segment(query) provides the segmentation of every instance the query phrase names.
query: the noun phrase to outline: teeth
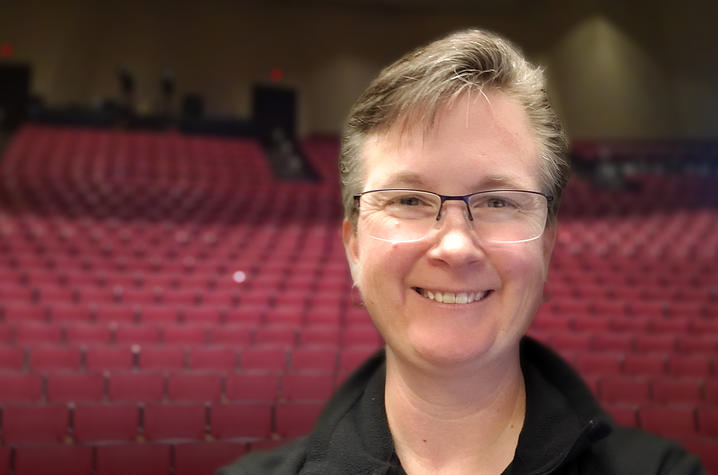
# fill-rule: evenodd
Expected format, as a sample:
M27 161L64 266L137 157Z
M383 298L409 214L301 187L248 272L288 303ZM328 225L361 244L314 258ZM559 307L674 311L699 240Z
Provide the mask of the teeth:
M489 291L473 292L468 293L462 292L457 293L433 291L422 289L417 289L422 296L440 303L457 304L466 304L481 300L489 293Z

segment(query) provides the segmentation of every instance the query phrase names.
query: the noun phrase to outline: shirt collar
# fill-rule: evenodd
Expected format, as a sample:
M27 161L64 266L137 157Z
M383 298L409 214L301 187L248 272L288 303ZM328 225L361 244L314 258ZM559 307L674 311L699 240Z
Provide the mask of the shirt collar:
M526 385L526 415L513 462L504 470L504 475L534 475L550 473L563 464L568 462L588 448L592 443L606 436L610 432L609 419L578 374L552 351L530 338L525 338L521 344L521 363ZM388 425L384 398L386 367L384 352L381 351L360 368L342 387L326 408L317 429L310 437L308 455L304 473L331 473L386 474L404 473L395 457L393 440Z
M610 431L609 418L600 407L588 388L578 374L552 351L530 338L525 338L521 344L521 362L526 388L526 414L523 427L519 437L514 459L504 472L505 475L552 473L556 468L572 459L584 451L594 442L606 436Z

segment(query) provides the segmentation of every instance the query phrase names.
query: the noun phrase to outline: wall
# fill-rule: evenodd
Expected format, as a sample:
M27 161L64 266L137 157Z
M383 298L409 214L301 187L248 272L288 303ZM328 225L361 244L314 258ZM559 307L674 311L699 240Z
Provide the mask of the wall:
M300 91L300 132L337 133L350 104L382 66L417 45L464 26L477 25L502 32L522 47L529 57L548 66L551 91L573 137L625 137L718 136L714 111L718 105L716 60L708 60L712 44L718 43L710 16L683 3L664 1L630 3L556 0L494 2L493 7L428 8L407 9L355 2L341 5L330 2L234 1L184 2L179 1L123 2L30 0L5 2L0 20L0 42L11 42L15 48L14 60L30 62L34 67L34 90L51 104L94 103L119 95L115 72L118 65L125 65L137 75L136 106L145 114L159 109L159 75L164 67L176 71L179 95L197 91L205 97L207 111L214 115L250 115L252 83L268 80L270 68L280 66L287 72L283 83Z

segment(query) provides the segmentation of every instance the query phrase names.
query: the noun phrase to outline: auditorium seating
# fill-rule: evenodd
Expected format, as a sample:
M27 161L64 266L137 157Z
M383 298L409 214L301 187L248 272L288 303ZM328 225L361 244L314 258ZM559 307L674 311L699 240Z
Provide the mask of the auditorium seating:
M0 164L0 473L204 474L248 451L272 447L308 431L332 391L383 342L351 289L339 228L342 213L337 182L335 139L314 137L301 146L324 181L316 183L284 183L274 179L257 144L248 139L185 137L172 132L152 133L25 126L14 136ZM565 193L556 247L542 306L530 333L573 362L612 415L620 422L678 439L717 472L718 344L718 200L713 177L648 174L632 179L639 188L603 190L575 177Z

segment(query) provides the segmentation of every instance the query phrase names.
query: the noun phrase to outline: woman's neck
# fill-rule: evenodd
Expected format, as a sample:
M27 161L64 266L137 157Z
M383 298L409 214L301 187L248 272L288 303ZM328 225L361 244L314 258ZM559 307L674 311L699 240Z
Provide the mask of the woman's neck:
M387 378L385 394L386 411L397 454L408 474L443 473L499 474L510 463L513 457L525 416L525 389L518 354L480 368L441 372L428 372L411 369L397 358L387 348Z

